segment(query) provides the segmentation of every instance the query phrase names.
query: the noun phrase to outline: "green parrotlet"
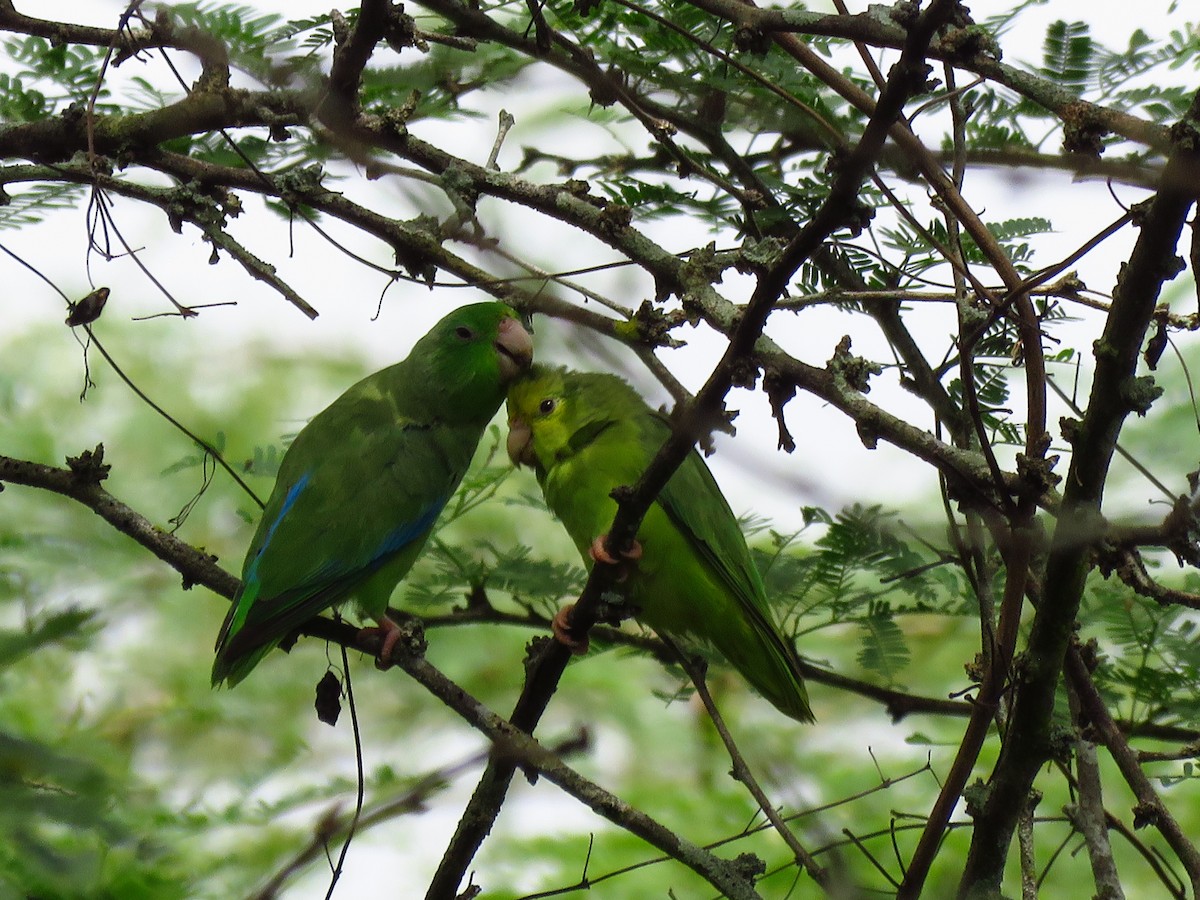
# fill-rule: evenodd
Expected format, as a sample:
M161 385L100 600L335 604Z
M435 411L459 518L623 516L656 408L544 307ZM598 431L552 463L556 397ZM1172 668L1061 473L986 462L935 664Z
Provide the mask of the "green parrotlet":
M211 682L233 686L246 677L268 651L314 616L353 597L363 615L377 621L384 642L378 658L385 665L399 634L386 614L390 595L418 557L440 513L461 482L484 431L504 400L506 385L532 362L532 340L513 310L502 303L488 302L461 307L445 317L418 341L407 358L358 382L312 419L289 446L244 562L241 587L219 632Z
M618 506L609 493L619 485L634 485L671 432L665 417L648 407L632 387L614 375L576 372L536 365L510 385L508 396L509 435L506 447L513 462L533 467L550 510L562 521L589 568L595 561L620 564L627 570L624 586L639 621L687 646L716 650L783 713L804 723L813 719L796 652L773 618L762 581L732 511L702 458L693 449L650 507L637 534L637 543L626 560L612 560L602 545ZM555 618L555 635L571 647L567 608Z

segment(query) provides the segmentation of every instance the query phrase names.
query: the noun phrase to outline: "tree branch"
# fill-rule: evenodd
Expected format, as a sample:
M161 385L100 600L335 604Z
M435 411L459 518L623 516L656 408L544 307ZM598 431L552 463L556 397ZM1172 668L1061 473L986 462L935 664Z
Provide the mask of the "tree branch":
M1173 252L1195 193L1183 186L1200 178L1200 155L1186 134L1200 126L1200 96L1196 97L1187 121L1176 130L1176 144L1165 169L1161 189L1147 205L1139 238L1117 286L1111 311L1096 347L1096 370L1086 412L1073 441L1074 451L1046 567L1043 598L1035 612L1008 733L988 787L987 798L979 812L960 889L965 894L998 892L1012 834L1036 772L1051 752L1050 721L1065 654L1091 562L1089 534L1098 536L1101 501L1112 455L1123 420L1136 408L1145 409L1153 398L1147 383L1134 380L1139 351L1164 282L1180 270Z
M1193 897L1200 896L1200 852L1156 792L1150 780L1142 770L1140 760L1116 726L1092 680L1086 664L1075 646L1066 653L1066 674L1072 688L1078 695L1081 713L1096 730L1100 740L1108 750L1137 799L1134 814L1135 827L1148 824L1156 827L1178 858L1189 878Z
M731 899L758 900L752 884L754 871L741 868L741 860L726 861L689 842L565 765L557 755L542 745L523 729L497 715L448 678L423 657L424 642L419 629L410 629L410 636L398 645L394 660L396 665L493 743L492 762L504 760L513 766L534 770L603 817L656 847L690 868ZM347 624L323 619L305 631L357 649L364 647L358 640L358 630ZM432 884L426 896L440 898L454 897L455 883L447 892L435 893Z
M62 469L0 455L0 488L5 483L33 487L63 495L83 504L119 531L127 535L181 573L185 590L198 583L229 599L234 596L240 584L237 578L216 566L216 557L195 548L165 531L111 495L100 483L107 477L109 466L103 462L103 444L68 460L69 469Z
M1063 809L1077 831L1083 836L1091 864L1096 887L1095 900L1124 900L1124 893L1108 834L1108 817L1104 808L1102 779L1094 743L1083 732L1088 720L1083 718L1079 694L1072 681L1068 695L1073 718L1081 733L1075 737L1074 744L1078 791L1077 801Z

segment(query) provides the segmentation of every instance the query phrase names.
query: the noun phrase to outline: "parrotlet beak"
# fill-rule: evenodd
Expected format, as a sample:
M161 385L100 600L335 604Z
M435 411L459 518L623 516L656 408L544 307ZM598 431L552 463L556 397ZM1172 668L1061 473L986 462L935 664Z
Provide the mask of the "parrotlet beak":
M510 381L532 364L533 344L531 336L516 318L504 318L499 325L499 333L494 345L497 351L501 376L504 382Z
M536 460L534 455L531 429L527 424L518 418L509 420L509 431L506 444L507 453L511 461L517 466L524 464L533 467Z

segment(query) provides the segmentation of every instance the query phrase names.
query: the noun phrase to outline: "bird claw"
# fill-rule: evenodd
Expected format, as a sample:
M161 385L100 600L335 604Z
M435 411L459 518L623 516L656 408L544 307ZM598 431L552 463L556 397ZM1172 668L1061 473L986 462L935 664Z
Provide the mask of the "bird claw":
M391 619L385 616L378 620L378 626L359 629L358 638L360 643L377 638L381 640L380 647L375 657L375 667L383 672L395 665L391 655L402 635L399 625Z
M620 583L627 579L629 572L630 564L634 563L642 557L643 549L638 541L634 540L628 549L621 553L619 558L614 558L607 550L605 546L608 534L602 534L593 541L589 549L589 554L595 562L618 567L616 579Z
M638 541L634 540L628 549L622 553L620 559L616 558L609 554L605 546L608 534L601 534L592 542L589 552L593 560L610 565L618 565L625 561L634 562L641 558L643 554L643 549Z
M633 564L643 556L643 550L639 542L634 540L629 548L620 554L620 558L614 558L605 548L606 534L602 534L593 541L589 549L589 554L595 562L617 567L616 580L620 582L625 581ZM567 604L556 613L551 623L552 632L556 640L565 646L575 655L582 655L588 653L589 641L586 633L580 634L571 621L574 604Z
M560 609L553 618L551 624L552 631L555 639L569 649L573 655L583 655L588 652L589 642L586 632L581 638L576 636L576 632L571 622L571 614L574 608L574 604L568 604Z

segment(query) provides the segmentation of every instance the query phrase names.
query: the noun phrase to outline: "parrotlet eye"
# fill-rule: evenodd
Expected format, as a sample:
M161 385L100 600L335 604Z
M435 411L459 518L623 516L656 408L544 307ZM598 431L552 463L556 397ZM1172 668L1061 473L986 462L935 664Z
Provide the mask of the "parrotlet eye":
M459 325L455 330L456 336L464 341L469 340L474 337L474 333L469 327Z
M552 398L546 398L540 402L538 409L542 415L547 415L553 411L557 405L557 401Z

